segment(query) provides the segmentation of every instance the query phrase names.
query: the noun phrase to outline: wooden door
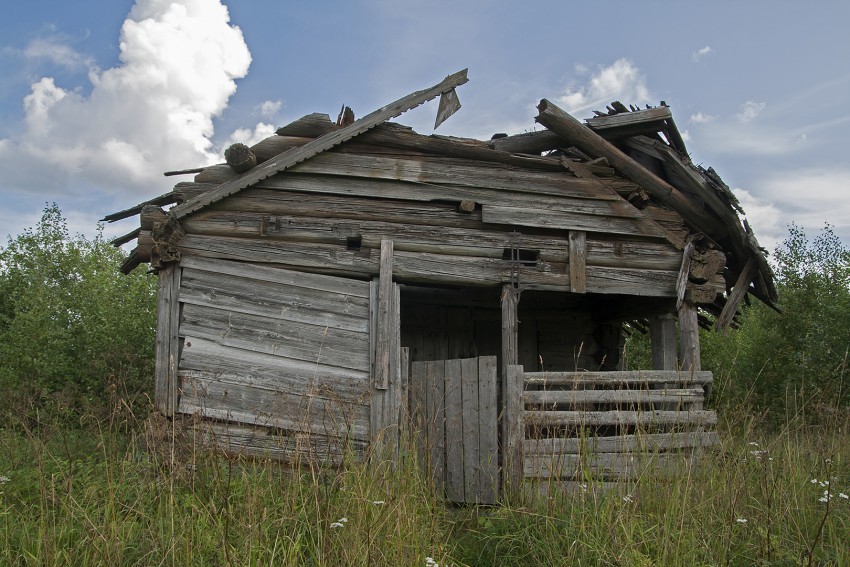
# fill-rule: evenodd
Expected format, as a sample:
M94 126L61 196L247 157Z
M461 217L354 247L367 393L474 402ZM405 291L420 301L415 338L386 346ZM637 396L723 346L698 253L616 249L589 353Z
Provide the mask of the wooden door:
M493 504L497 501L499 472L497 414L497 357L490 356L477 358L413 362L410 375L410 403L415 433L419 443L419 455L437 489L444 490L447 500L455 502Z

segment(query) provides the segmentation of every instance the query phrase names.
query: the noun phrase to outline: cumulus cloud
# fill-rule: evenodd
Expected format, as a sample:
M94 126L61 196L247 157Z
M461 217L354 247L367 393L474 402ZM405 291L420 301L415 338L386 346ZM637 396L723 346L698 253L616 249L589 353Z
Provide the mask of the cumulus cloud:
M602 109L616 99L628 104L634 104L641 105L652 101L645 77L633 63L622 57L609 66L599 68L590 78L586 85L566 89L565 93L556 101L571 113L579 113L591 110Z
M58 36L51 36L47 37L40 37L33 40L27 45L22 54L26 59L35 60L45 60L53 64L73 70L82 68L86 69L95 70L95 65L93 59L86 55L79 53L74 49L62 38Z
M233 132L229 138L227 145L235 143L240 143L251 146L275 134L276 128L274 125L261 122L253 129L247 128L240 128Z
M697 50L692 53L692 58L694 62L697 62L714 51L712 49L709 45L704 47Z
M716 117L700 112L691 115L689 120L693 123L699 124L706 123L713 121Z
M283 105L283 101L279 100L274 101L268 100L257 106L254 110L254 114L262 117L268 120L273 120L277 118L277 116Z
M757 117L762 112L766 106L766 103L749 100L741 105L741 110L736 116L740 122L746 123L751 121Z
M27 161L39 165L17 180L18 189L47 192L76 184L107 188L113 191L145 189L148 194L172 184L160 175L166 170L203 165L218 160L212 152L213 118L221 114L236 89L235 80L246 75L252 58L239 28L229 24L228 9L217 0L137 0L120 30L120 65L106 70L90 69L91 92L84 96L79 89L59 87L52 77L43 77L31 84L31 92L24 98L25 130L13 140L0 140L0 166L5 171ZM91 63L70 49L50 41L30 44L27 51L34 57L49 58L59 64Z

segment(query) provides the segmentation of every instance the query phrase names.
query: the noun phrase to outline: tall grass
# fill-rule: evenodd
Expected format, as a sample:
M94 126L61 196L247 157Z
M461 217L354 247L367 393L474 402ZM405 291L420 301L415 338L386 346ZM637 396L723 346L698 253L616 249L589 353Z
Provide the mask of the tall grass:
M850 565L850 421L846 416L816 427L791 418L780 430L765 430L753 415L725 413L729 420L720 427L722 442L677 475L661 480L648 477L605 490L589 479L569 492L556 490L532 498L517 496L496 507L456 507L443 503L419 473L418 464L406 458L394 469L350 462L339 468L286 467L267 461L219 457L199 450L173 467L139 445L134 434L107 422L82 422L72 428L31 416L27 420L10 416L0 438L0 565L426 565L426 558L443 565Z

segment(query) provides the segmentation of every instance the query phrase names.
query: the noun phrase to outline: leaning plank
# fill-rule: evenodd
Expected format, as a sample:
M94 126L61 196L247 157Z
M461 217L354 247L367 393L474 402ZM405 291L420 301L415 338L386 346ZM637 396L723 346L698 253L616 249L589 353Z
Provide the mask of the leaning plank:
M693 431L681 432L650 433L604 437L588 436L584 437L525 439L525 455L587 454L594 452L606 453L623 452L638 452L676 450L713 446L719 443L719 436L716 432Z
M715 425L717 420L716 412L705 410L681 411L615 411L541 411L527 412L524 417L526 422L541 426L551 425L574 426L634 425L639 426L672 425Z
M707 384L712 382L713 376L711 371L689 372L650 370L636 371L577 372L538 372L525 374L525 386L561 386L570 385L581 386L585 385L650 384L662 383L687 385L692 384Z
M213 191L199 196L186 203L173 208L169 213L179 219L282 171L346 141L389 119L394 117L468 81L465 69L450 76L434 87L413 93L377 110L347 126L323 135L299 147L293 148L247 172L236 179L224 183Z
M751 283L758 273L758 269L754 260L750 258L741 272L732 289L720 314L716 320L715 327L718 330L723 330L730 326L740 304L746 295Z
M523 399L525 403L546 405L559 404L594 403L628 404L641 403L679 403L702 402L704 398L704 391L702 387L695 388L675 388L659 390L537 390L524 392Z

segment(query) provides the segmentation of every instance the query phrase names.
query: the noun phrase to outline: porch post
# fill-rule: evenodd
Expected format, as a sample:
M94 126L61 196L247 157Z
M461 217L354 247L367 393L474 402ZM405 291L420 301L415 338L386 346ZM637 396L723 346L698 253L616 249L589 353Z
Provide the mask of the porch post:
M699 330L697 308L686 301L681 304L678 314L680 347L681 357L681 368L685 371L701 371Z

